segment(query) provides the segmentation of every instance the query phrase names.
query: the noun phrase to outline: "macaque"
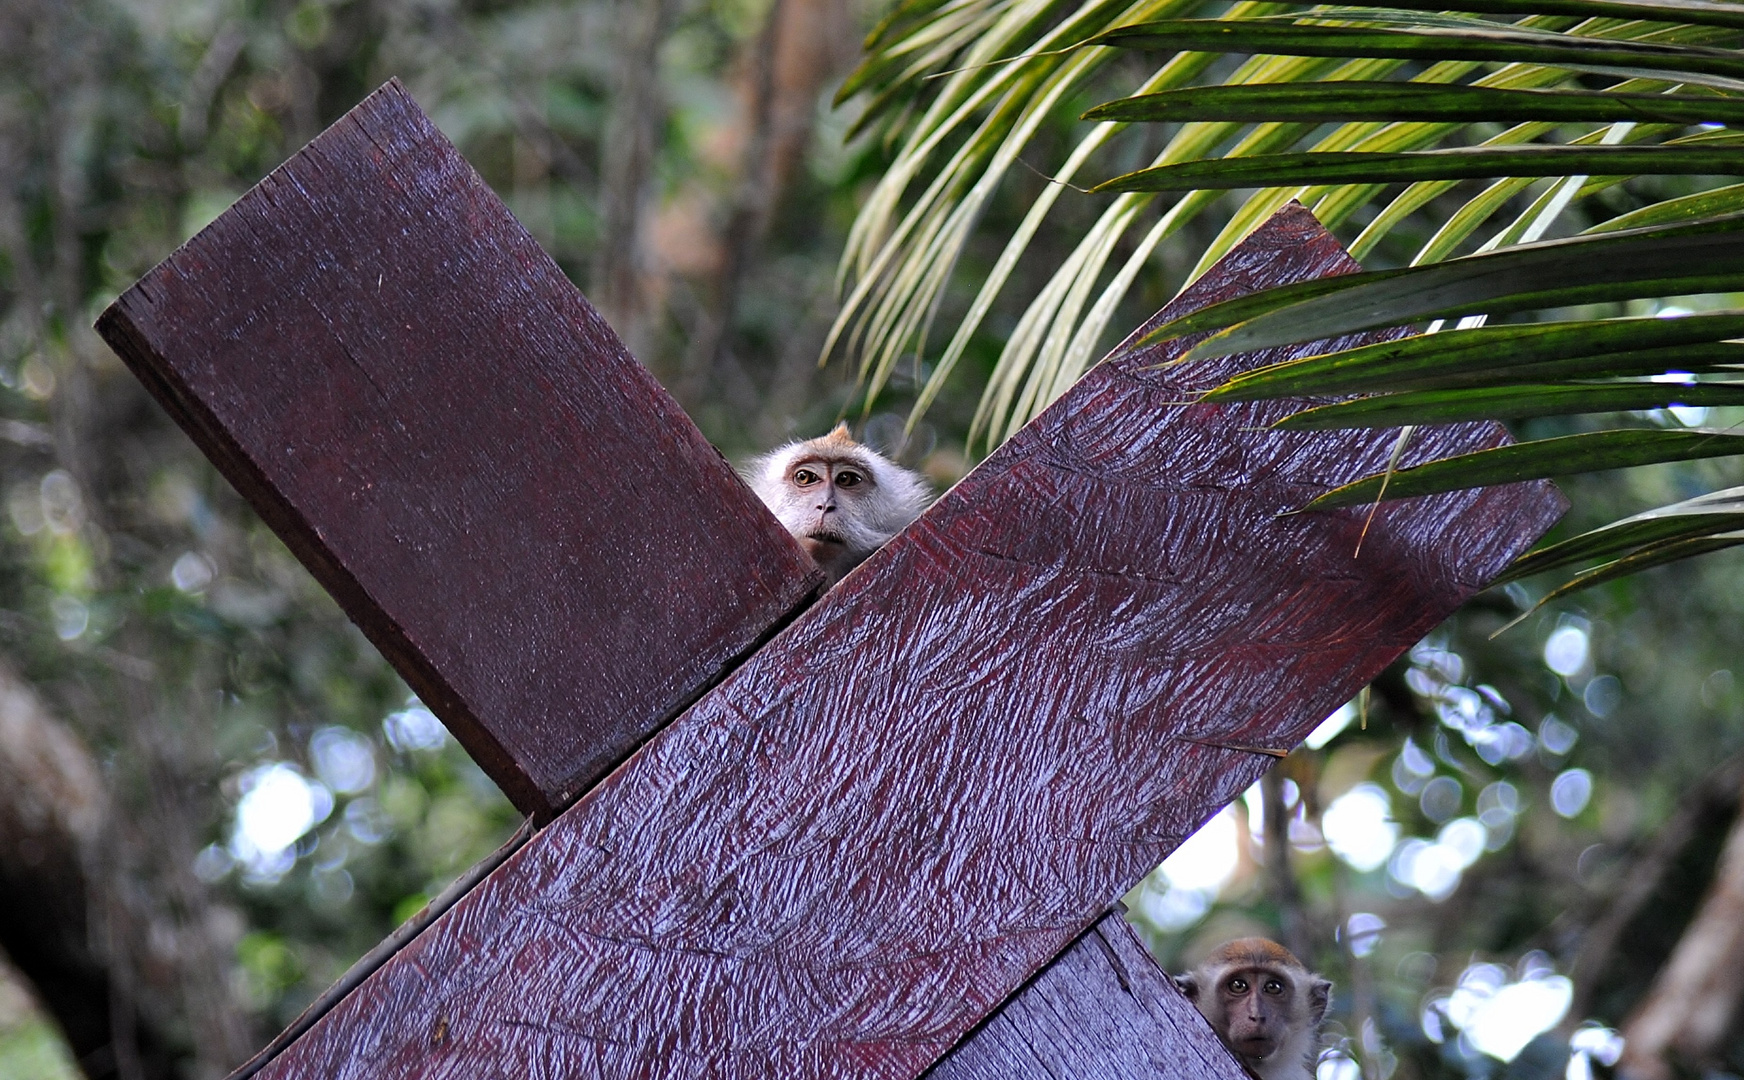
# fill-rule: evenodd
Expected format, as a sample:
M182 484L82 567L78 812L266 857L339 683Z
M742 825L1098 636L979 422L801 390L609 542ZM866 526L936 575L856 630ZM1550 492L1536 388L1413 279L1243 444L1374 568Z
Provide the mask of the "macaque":
M809 440L790 443L750 462L744 476L754 491L824 571L833 585L919 515L931 498L925 479L854 440L843 423L827 435Z
M1292 953L1270 940L1256 937L1233 940L1219 947L1193 971L1175 978L1177 986L1205 1017L1221 1040L1254 1075L1263 1080L1313 1080L1318 1031L1330 1003L1331 982L1306 969Z

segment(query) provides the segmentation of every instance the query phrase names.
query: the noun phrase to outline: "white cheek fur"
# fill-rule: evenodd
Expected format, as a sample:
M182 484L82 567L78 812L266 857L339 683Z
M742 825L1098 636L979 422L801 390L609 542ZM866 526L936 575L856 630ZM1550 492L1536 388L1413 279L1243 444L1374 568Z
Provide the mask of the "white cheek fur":
M837 490L838 515L832 525L844 538L852 563L864 558L917 517L931 500L931 490L921 477L846 437L844 429L826 437L787 444L750 462L742 474L753 490L789 532L801 537L816 524L815 493L795 486L788 478L792 465L804 455L812 454L839 461L848 454L870 479L865 489Z

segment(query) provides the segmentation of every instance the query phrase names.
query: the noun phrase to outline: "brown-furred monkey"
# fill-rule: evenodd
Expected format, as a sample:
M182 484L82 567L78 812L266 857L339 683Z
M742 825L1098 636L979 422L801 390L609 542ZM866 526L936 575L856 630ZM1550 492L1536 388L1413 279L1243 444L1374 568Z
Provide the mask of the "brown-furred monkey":
M1254 1075L1263 1080L1313 1080L1319 1029L1329 1005L1332 983L1307 969L1291 952L1266 938L1235 939L1219 947L1190 973L1175 977L1176 984L1207 1019L1218 1036Z

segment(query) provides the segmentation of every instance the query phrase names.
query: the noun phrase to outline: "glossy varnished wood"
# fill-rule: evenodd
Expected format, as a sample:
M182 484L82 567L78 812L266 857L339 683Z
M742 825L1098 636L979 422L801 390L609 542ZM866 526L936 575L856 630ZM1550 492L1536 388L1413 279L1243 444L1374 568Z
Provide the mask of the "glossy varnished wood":
M720 457L396 82L368 98L121 297L98 323L105 337L523 811L543 816L560 807L685 706L817 591L822 576Z
M1195 405L1190 396L1239 367L1298 354L1290 351L1161 368L1182 346L1166 345L1106 361L899 536L599 784L263 1071L272 1077L532 1076L913 1077L1101 917L1112 902L1339 704L1488 580L1560 514L1561 500L1542 483L1384 504L1359 547L1367 509L1293 514L1310 496L1386 464L1392 433L1264 433L1289 404ZM1281 213L1172 305L1167 315L1270 283L1350 270L1354 265L1304 210ZM1500 429L1472 425L1422 433L1407 460L1495 445Z
M382 457L441 458L454 443L475 450L482 439L496 465L520 466L528 440L549 442L564 433L561 418L547 430L532 430L499 413L504 396L456 397L456 343L475 348L476 307L498 300L477 275L508 274L511 293L531 263L533 283L556 296L556 313L531 305L519 315L559 327L569 316L590 323L585 304L578 311L517 229L411 102L393 85L354 112L125 297L103 321L103 331L164 403L333 589L432 702L452 702L443 712L473 751L530 810L545 810L660 720L662 699L620 716L616 731L580 725L529 755L542 774L528 778L498 739L516 741L519 713L475 713L479 704L446 688L435 658L411 646L395 615L404 615L404 590L379 561L362 568L377 578L375 590L363 591L346 562L359 551L369 554L381 523L333 498L324 469L341 460L358 476L352 487L372 488ZM321 352L357 335L395 337L397 350L345 357L346 363L406 368L397 398L360 401L382 426L399 431L399 444L383 447L377 434L358 442L346 415L359 404L333 386L359 377ZM625 659L597 641L581 643L577 671L616 663L606 679L631 675L657 687L669 675L693 691L712 677L713 667L670 647ZM671 493L637 478L648 469L669 480L694 469L693 440L660 431L640 433L651 445L622 472L660 497ZM694 540L668 500L661 507L631 506L624 521L647 547ZM385 512L413 518L412 529L423 532L430 565L463 562L484 547L419 526L420 508L389 502ZM337 309L347 330L325 329L335 340L298 338L299 312L264 319L257 309L281 306L280 285L324 306L299 313L327 324ZM476 641L497 633L496 661L526 640L510 605L489 611L489 604L467 627ZM1070 1027L1037 1036L1082 1064L1106 1044ZM614 341L588 325L577 350L589 365L622 366ZM249 415L256 399L320 394L304 413ZM399 413L426 414L442 412L435 426L436 444L419 446ZM671 404L655 393L643 399L657 428L688 428ZM441 514L449 494L402 473L394 478ZM1049 1003L1096 991L1095 984L1080 978L1047 982ZM758 557L733 547L730 530L710 552L729 571L735 558L756 570ZM1023 1033L1044 1016L1020 1005L1035 995L1026 992L1008 1011L1013 1020L997 1030ZM1146 1013L1134 1012L1130 1035L1167 1056L1169 1031L1143 1031ZM419 278L427 266L446 271L457 263L475 269L440 288ZM536 366L566 365L510 333L505 346L531 352ZM767 607L741 608L741 637L770 618ZM585 617L621 621L621 609L594 610L598 596L581 595ZM588 481L580 472L535 478L562 494L568 481ZM669 632L656 605L638 612L653 632ZM262 446L283 439L291 460L274 463ZM514 249L518 262L479 256L492 245ZM611 558L577 560L606 573L616 570ZM523 374L526 356L509 356L507 375ZM419 327L448 328L454 335L418 338ZM366 279L370 258L380 267L374 290ZM398 267L393 293L386 292L386 267ZM1083 998L1079 1010L1100 1011L1106 1003ZM626 533L592 540L608 549ZM598 506L593 518L611 525L613 516ZM681 600L678 613L688 618L696 604ZM509 681L536 673L521 668L504 677ZM296 451L326 440L314 453ZM325 1001L305 1019L325 1013ZM774 577L793 577L781 566Z

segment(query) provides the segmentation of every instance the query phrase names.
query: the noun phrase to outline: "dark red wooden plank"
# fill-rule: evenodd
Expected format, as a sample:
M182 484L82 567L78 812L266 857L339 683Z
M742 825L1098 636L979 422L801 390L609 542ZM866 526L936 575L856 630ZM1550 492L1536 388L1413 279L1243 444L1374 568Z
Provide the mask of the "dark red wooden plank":
M1245 1069L1225 1050L1206 1021L1160 969L1117 912L1106 915L928 1073L927 1080L1022 1080L1029 1077L1065 1080L1251 1080Z
M1301 354L1301 348L1162 370L1175 345L1108 361L544 831L262 1071L272 1077L527 1076L914 1077L1076 937L1195 828L1548 527L1563 505L1549 485L1531 484L1386 504L1357 552L1367 509L1286 515L1315 493L1386 464L1390 433L1262 433L1289 404L1180 404L1238 366ZM1265 284L1348 270L1355 266L1304 210L1277 216L1172 305L1171 314ZM1425 431L1407 460L1497 444L1500 428L1472 426Z
M692 700L817 590L822 577L726 464L396 82L350 112L120 298L98 323L106 338L523 811L543 816L566 802Z

